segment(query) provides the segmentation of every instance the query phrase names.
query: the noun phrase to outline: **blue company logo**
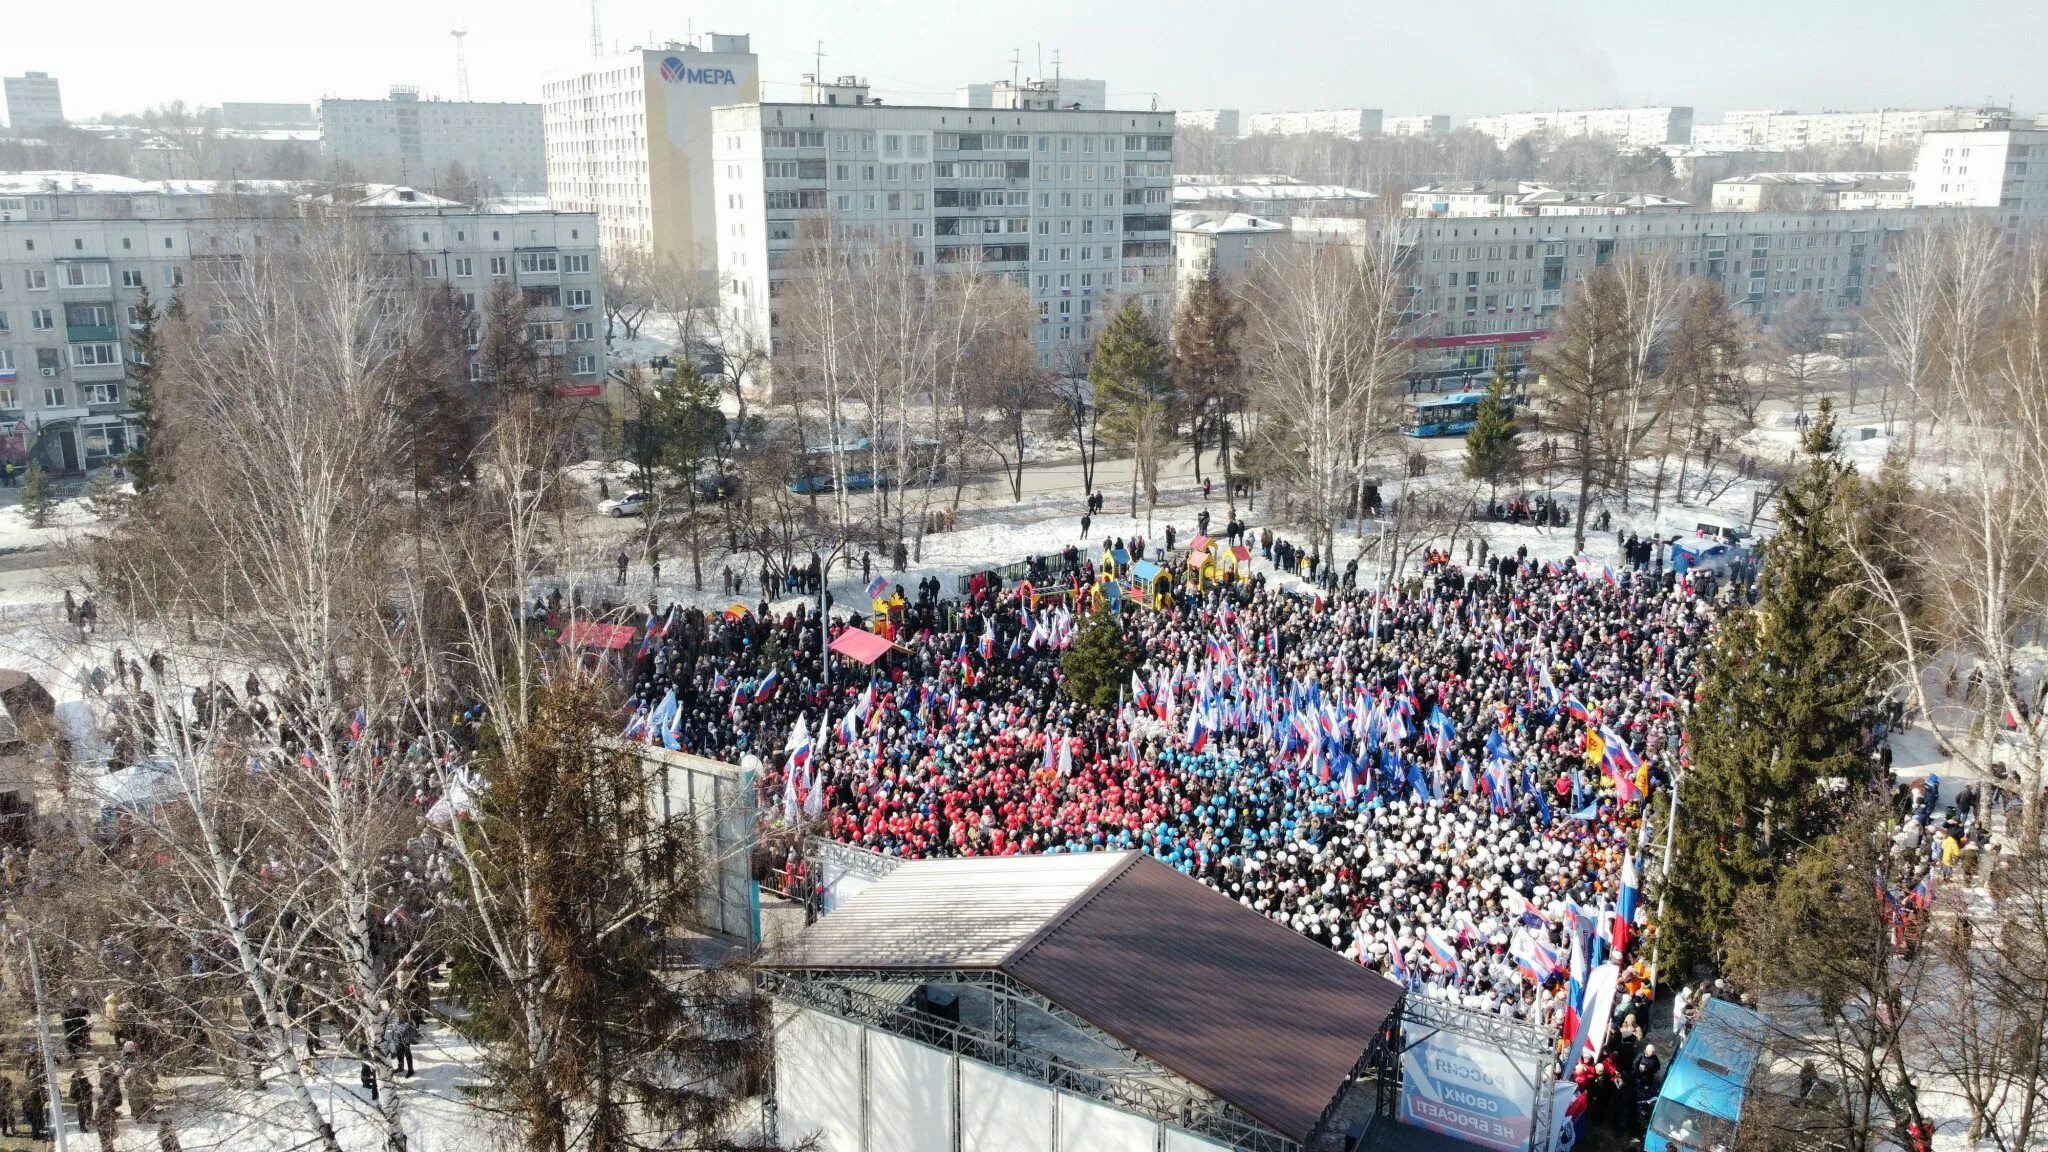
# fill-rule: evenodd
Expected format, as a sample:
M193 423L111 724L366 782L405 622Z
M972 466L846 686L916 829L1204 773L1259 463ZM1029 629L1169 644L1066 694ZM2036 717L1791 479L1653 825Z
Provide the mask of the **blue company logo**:
M671 55L662 61L659 72L666 82L684 82L719 85L736 85L737 81L732 71L725 68L692 68L687 66L681 58Z

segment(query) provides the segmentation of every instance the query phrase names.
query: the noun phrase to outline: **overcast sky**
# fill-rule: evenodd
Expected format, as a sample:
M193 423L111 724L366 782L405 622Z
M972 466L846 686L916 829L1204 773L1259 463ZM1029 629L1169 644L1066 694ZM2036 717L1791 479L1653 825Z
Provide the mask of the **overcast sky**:
M1857 108L2013 101L2022 112L2048 110L2048 74L2039 57L2048 36L2048 4L2037 0L1726 0L1681 4L1666 0L1466 0L1452 4L1371 0L1042 0L1025 4L950 0L712 0L700 3L599 0L606 48L682 37L692 31L751 32L770 100L789 98L822 39L825 72L863 74L891 102L950 103L955 84L1010 76L1010 52L1022 50L1026 76L1059 50L1066 74L1107 80L1112 106L1261 110L1358 106L1463 117L1492 111L1625 104L1692 104L1706 123L1728 108ZM466 26L472 95L481 100L537 100L540 79L589 57L589 0L352 0L337 4L244 0L102 0L78 5L21 0L0 25L0 74L42 70L60 78L67 116L77 119L169 101L316 101L321 95L380 96L391 83L415 83L427 94L455 95L455 49L448 30Z

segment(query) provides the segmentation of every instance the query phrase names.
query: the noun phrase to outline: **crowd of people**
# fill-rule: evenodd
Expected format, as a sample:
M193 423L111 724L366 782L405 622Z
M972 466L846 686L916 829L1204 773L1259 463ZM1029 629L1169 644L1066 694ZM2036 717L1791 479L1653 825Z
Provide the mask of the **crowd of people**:
M1516 554L1468 570L1440 558L1403 589L1310 591L1260 575L1121 605L1121 624L1140 657L1121 708L1091 709L1065 692L1062 659L1078 625L1063 596L983 585L958 602L925 585L895 637L897 649L872 670L835 659L829 685L820 658L819 621L802 607L788 614L675 612L633 668L632 734L729 761L756 753L767 766L764 800L790 819L874 852L917 857L1140 849L1248 906L1427 994L1476 1010L1568 1024L1579 980L1604 949L1623 953L1622 996L1643 991L1633 887L1643 794L1662 785L1682 754L1681 715L1716 608L1680 580Z

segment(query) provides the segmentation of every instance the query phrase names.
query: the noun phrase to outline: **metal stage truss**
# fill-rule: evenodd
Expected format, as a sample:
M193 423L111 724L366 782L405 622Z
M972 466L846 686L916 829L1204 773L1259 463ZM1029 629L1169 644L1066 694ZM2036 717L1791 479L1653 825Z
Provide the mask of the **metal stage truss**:
M1284 1137L999 972L972 970L923 972L833 969L801 971L762 970L757 974L763 990L779 998L1004 1069L1057 1090L1103 1102L1250 1152L1303 1152L1302 1146ZM1015 1013L1021 1005L1041 1012L1077 1030L1131 1064L1128 1070L1080 1067L1056 1055L1018 1043ZM894 997L883 992L921 986L976 988L990 996L991 1028L984 1029L919 1010L906 996Z

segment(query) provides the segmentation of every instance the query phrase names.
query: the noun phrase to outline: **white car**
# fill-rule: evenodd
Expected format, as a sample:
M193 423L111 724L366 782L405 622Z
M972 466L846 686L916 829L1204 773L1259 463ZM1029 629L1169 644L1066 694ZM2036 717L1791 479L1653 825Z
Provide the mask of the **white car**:
M630 491L618 497L602 501L598 505L599 511L611 517L621 517L638 516L644 512L649 499L647 492Z

